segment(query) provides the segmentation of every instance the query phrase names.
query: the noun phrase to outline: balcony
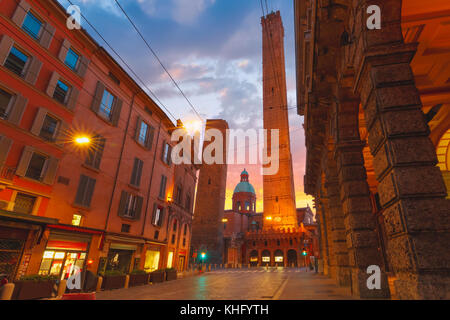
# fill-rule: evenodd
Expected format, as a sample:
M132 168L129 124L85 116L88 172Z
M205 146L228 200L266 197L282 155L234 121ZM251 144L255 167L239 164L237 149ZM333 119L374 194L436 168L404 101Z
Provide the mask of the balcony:
M16 168L4 166L0 170L0 183L8 184L12 184L14 176L15 176Z

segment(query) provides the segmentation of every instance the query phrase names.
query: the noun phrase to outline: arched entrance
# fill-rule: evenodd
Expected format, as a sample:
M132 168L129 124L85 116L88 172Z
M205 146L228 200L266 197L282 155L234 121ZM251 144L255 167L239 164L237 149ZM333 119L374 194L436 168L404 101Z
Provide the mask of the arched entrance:
M287 257L288 267L297 267L298 265L297 258L297 254L296 250L290 249L287 253Z
M261 259L263 267L264 266L270 266L271 261L271 257L270 252L269 250L264 250L261 255Z
M447 190L447 199L450 199L450 129L448 129L446 133L442 136L438 144L437 149L438 165L442 173Z
M256 250L252 250L254 251L251 251L250 255L249 262L252 267L257 266L259 261L258 256L258 251Z
M284 265L284 254L282 250L278 249L279 250L276 250L274 254L274 258L275 266L283 267Z

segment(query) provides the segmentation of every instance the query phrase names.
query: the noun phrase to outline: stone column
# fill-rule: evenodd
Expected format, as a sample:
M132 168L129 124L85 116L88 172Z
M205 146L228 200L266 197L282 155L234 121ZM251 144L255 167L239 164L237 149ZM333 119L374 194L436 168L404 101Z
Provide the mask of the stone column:
M316 209L317 211L317 217L319 229L320 245L320 253L323 264L323 272L325 276L329 274L328 266L329 260L329 248L327 234L327 222L325 219L325 210L321 198L319 198L317 202L318 204Z
M348 251L347 247L343 212L340 197L339 183L337 175L337 168L331 151L329 151L327 155L326 180L325 186L328 198L329 217L326 217L327 222L331 225L331 236L335 262L335 266L333 266L334 261L331 261L330 270L331 275L335 274L338 284L342 286L351 286L351 279L349 267Z
M343 204L344 220L346 231L346 240L349 256L349 263L352 275L352 293L362 298L387 298L390 296L388 283L386 274L382 271L381 278L381 285L380 289L369 289L367 286L367 280L370 276L367 272L367 268L372 265L377 265L381 270L383 264L381 253L378 249L375 220L372 214L372 206L366 172L364 165L363 150L365 143L360 141L354 141L339 144L336 148L336 152L341 200Z
M401 299L443 299L448 298L447 292L449 287L450 259L447 248L450 241L450 206L446 198L446 190L441 172L437 166L437 159L434 147L428 136L429 130L422 111L419 93L415 85L413 73L409 65L416 51L415 44L403 44L401 28L401 0L360 0L355 2L353 28L357 46L354 60L357 71L355 89L360 95L369 134L369 146L374 158L374 169L379 185L380 202L384 210L384 216L388 240L387 247L389 261L396 275L395 288L397 297ZM382 10L382 28L378 30L368 30L365 25L366 9L368 5L379 5Z

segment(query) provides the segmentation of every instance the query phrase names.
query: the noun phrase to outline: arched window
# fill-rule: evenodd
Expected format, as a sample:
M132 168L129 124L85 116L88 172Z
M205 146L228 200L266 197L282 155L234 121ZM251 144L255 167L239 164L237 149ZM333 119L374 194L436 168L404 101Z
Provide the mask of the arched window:
M240 211L241 209L241 203L238 201L236 204L236 210Z
M438 165L443 175L446 187L447 187L447 198L450 199L450 191L449 193L450 187L450 129L448 129L439 142L437 148Z
M246 201L245 204L245 210L250 211L250 202Z

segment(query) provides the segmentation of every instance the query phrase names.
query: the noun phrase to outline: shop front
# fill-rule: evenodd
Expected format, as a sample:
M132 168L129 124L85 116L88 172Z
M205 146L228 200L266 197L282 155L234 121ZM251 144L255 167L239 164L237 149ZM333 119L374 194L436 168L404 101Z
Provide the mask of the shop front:
M274 254L274 258L275 266L279 267L283 267L284 265L284 256L283 251L280 250L276 250Z
M264 266L270 266L271 260L271 258L270 251L266 250L264 250L261 255L261 259L263 267Z
M186 264L186 258L187 254L186 250L180 250L178 253L178 259L177 270L178 272L182 272L185 270Z
M109 235L105 238L109 247L104 263L101 264L98 271L101 273L107 271L120 271L126 274L135 269L139 269L140 265L141 254L142 248L145 244L145 240L136 238Z
M144 270L148 272L152 272L159 269L162 262L161 256L162 256L164 250L162 245L158 243L154 242L149 242L148 240L147 245L147 249L145 255L145 257Z
M38 244L41 240L43 232L47 224L56 223L58 220L49 218L18 213L4 210L0 210L0 276L6 276L9 281L14 281L27 273L31 255L31 251L34 245Z
M42 259L39 270L39 275L51 275L58 276L59 279L63 280L68 278L79 271L83 271L85 267L90 243L92 238L92 236L88 234L81 234L56 230L52 230L49 237Z

